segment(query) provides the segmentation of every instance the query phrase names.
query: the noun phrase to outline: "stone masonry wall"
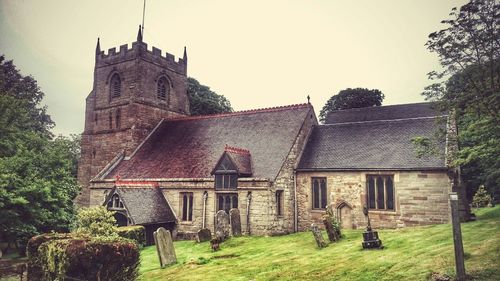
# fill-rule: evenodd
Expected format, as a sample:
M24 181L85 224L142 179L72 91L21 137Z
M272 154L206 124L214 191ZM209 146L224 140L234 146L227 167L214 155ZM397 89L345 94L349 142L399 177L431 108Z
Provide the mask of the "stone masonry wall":
M294 219L295 207L294 202L295 198L294 187L294 170L300 158L300 154L303 150L308 136L310 133L312 126L318 124L316 117L312 108L311 108L294 143L270 191L270 201L267 207L267 211L269 218L268 231L272 234L283 234L292 233L294 230ZM283 214L280 216L277 215L277 204L275 194L277 190L283 190Z
M393 228L409 226L445 223L449 221L449 212L448 195L451 190L451 184L446 172L406 171L388 171L379 174L384 175L393 175L394 179L395 201L395 211L384 211L370 210L370 218L373 226L377 228ZM378 174L373 172L298 172L297 177L299 230L303 231L309 229L311 223L315 222L322 226L321 217L325 212L324 210L312 210L312 196L311 177L327 177L327 203L335 207L340 203L345 201L352 210L350 211L353 228L362 228L366 226L366 220L362 212L363 207L366 203L366 176Z

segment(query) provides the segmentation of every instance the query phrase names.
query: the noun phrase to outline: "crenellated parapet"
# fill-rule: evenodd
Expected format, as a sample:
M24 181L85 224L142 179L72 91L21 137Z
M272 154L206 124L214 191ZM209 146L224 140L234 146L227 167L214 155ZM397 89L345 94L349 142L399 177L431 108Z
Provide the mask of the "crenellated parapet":
M131 49L128 44L121 45L117 52L117 48L110 48L107 52L101 51L99 44L96 53L96 68L107 66L129 60L133 60L139 58L172 70L177 73L186 74L187 72L187 58L185 52L183 58L175 59L175 56L167 52L162 56L162 50L154 47L149 51L147 43L141 41L137 41L132 43Z

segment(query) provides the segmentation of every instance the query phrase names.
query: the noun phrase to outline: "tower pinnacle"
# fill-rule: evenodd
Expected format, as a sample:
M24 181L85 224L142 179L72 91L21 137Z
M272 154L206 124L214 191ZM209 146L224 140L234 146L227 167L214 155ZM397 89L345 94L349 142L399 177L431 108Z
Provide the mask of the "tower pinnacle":
M100 38L98 37L96 48L96 55L98 55L99 54L101 50L100 49Z
M139 25L139 29L137 37L137 41L140 42L142 42L143 38L141 27L141 25Z

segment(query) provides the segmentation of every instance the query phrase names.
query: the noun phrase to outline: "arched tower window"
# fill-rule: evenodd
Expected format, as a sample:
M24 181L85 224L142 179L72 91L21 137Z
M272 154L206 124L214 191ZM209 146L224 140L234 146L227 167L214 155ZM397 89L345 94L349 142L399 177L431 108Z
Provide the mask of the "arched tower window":
M170 86L167 79L164 77L162 77L158 80L157 85L157 97L161 99L166 99L168 94L169 94Z
M110 84L110 94L112 98L120 97L121 95L121 81L120 76L116 73L111 77Z

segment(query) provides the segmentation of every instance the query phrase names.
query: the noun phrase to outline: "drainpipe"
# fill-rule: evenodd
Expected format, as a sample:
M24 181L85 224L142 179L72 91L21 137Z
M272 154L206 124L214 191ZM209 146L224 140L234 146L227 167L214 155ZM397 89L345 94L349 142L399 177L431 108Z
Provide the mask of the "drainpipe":
M298 211L297 192L297 185L296 170L294 169L294 207L294 229L295 233L298 232Z
M202 214L203 212L202 217L202 228L205 228L206 226L206 204L208 196L208 194L206 190L203 195L203 207Z
M252 197L251 191L249 191L247 195L247 206L246 211L247 229L247 235L250 235L251 231L250 226L250 204Z

